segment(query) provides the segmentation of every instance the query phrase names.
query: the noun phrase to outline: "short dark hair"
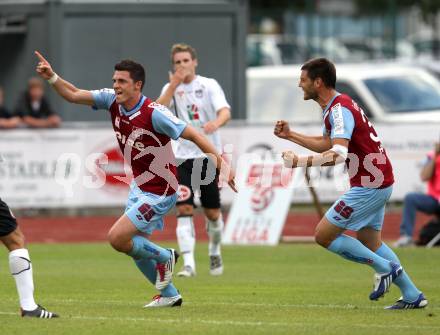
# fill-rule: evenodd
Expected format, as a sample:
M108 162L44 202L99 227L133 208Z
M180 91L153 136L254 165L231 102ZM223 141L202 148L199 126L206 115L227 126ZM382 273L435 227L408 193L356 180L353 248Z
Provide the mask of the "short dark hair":
M324 83L326 87L335 88L336 82L336 70L335 66L332 62L325 58L316 58L308 61L302 65L301 70L307 71L308 77L313 80L317 78L321 78Z
M143 82L142 83L141 89L143 89L145 82L145 72L144 67L140 64L131 60L126 59L121 61L114 66L115 71L125 71L129 72L130 76L135 83L139 81Z

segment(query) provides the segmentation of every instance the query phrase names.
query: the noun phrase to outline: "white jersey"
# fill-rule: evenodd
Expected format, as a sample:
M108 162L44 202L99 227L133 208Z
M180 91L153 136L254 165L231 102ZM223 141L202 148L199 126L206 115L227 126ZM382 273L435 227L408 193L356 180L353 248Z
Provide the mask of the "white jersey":
M218 130L210 134L206 134L201 127L207 122L217 119L217 113L220 109L225 107L230 108L222 89L216 80L197 75L193 81L187 84L182 83L176 88L173 98L170 103L169 109L174 113L182 120L194 127L206 136L221 154L222 150L220 135ZM193 142L180 138L175 154L176 158L181 159L190 159L203 157L207 156ZM169 83L162 88L162 95L168 87Z

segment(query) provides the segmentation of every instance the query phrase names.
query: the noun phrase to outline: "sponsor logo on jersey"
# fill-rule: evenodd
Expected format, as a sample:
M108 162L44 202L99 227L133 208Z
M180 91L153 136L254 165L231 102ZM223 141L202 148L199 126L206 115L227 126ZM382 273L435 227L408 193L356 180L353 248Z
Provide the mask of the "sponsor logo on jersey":
M195 90L195 96L198 98L203 98L203 90L201 89L197 89L199 90Z
M142 142L143 136L143 129L135 126L132 126L132 131L135 132L136 132L134 137L137 139L141 140Z
M150 108L158 110L167 110L167 108L163 105L156 102L152 102L147 106Z
M187 110L188 116L193 126L200 127L200 118L198 106L194 104L190 105L187 105Z
M331 113L333 120L334 125L333 127L335 136L336 135L340 135L344 134L344 121L342 112L342 108L340 103L338 103L331 108Z
M115 132L118 141L125 145L126 144L131 147L138 149L140 151L144 149L145 149L145 145L141 142L133 140L132 138L128 137L124 134L122 134L118 131ZM139 138L140 134L139 133L137 138Z
M120 128L120 117L116 117L115 120L115 126L118 128Z
M115 95L115 93L114 89L107 88L103 88L98 90L94 90L91 92L98 92L100 94L104 93L105 94Z
M360 112L360 108L357 103L353 100L352 99L352 104L355 110L359 112Z

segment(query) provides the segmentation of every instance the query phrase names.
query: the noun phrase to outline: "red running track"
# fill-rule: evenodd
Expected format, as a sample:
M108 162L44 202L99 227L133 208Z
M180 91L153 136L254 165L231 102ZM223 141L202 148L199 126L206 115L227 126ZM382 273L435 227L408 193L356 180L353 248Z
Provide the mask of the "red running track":
M26 237L26 242L51 243L61 243L94 242L105 241L108 230L116 220L116 217L102 216L104 217L74 217L40 218L18 218L19 224ZM316 225L318 221L316 214L310 213L295 213L291 212L288 216L282 235L285 236L312 236ZM383 232L383 238L386 240L392 240L397 239L399 234L400 212L390 212L385 217L385 222ZM165 218L165 226L164 231L155 232L153 240L170 241L175 241L176 217L170 215ZM207 240L204 221L200 214L195 217L195 227L198 240ZM417 215L416 234L423 225L429 220L429 217L424 215Z

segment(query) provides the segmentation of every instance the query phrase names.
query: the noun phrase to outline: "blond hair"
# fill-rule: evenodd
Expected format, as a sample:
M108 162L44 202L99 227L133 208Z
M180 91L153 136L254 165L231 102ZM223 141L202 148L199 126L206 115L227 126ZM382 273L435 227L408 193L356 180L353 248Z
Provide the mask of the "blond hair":
M31 89L35 87L39 87L44 88L44 84L43 80L38 77L30 77L28 81L28 89Z
M178 44L174 44L171 49L171 63L174 63L174 55L181 52L189 52L191 56L192 59L197 59L197 56L196 51L194 48L187 44L181 43L176 43Z

